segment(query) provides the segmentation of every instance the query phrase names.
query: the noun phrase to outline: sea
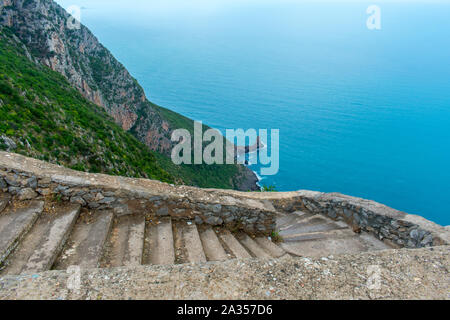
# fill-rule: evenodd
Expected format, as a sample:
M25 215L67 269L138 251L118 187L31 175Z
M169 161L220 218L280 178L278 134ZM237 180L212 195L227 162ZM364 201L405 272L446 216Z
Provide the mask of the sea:
M140 83L151 101L225 132L225 129L279 129L279 171L273 175L261 175L262 164L250 159L250 168L260 175L262 185L275 187L278 192L304 189L325 192L338 192L377 201L402 211L423 216L442 225L450 225L450 1L381 0L377 1L225 0L57 0L63 7L80 12L80 19L130 72Z

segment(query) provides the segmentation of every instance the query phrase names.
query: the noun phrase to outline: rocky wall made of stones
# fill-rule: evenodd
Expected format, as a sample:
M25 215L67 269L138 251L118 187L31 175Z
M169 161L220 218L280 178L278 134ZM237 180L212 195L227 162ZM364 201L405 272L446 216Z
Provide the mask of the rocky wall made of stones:
M408 214L394 209L373 201L352 197L337 193L324 193L311 191L301 190L294 196L287 199L272 199L273 206L279 210L290 212L298 210L324 215L335 220L343 220L352 227L355 232L366 231L376 236L381 240L387 241L400 247L417 248L448 244L450 243L450 232L449 227L443 227L421 217L420 216Z
M275 227L275 212L264 207L263 203L254 201L227 196L215 195L216 191L212 190L204 190L191 187L170 185L160 182L143 179L135 179L97 174L91 174L72 170L15 154L0 152L0 191L11 195L14 201L23 201L35 199L44 199L52 201L76 203L91 210L112 210L118 216L137 213L152 214L160 217L169 216L176 220L194 220L197 224L224 225L231 229L242 230L251 234L264 234L269 235Z

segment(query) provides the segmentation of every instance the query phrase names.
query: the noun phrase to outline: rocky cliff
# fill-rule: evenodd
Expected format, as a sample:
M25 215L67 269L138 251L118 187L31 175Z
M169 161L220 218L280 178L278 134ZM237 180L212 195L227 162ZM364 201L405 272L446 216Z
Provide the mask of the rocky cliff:
M148 101L143 90L137 82L85 26L81 25L79 29L67 28L71 20L69 14L52 0L1 0L0 7L2 13L0 17L0 24L10 27L20 39L29 49L32 56L40 62L65 76L70 83L81 92L83 96L98 105L104 107L107 111L124 130L133 129L141 140L153 150L168 152L171 146L170 135L172 127L161 115L157 109Z

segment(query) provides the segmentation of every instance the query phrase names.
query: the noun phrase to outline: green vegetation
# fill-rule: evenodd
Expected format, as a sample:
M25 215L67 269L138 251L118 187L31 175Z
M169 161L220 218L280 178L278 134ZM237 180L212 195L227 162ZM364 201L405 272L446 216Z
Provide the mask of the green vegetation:
M0 134L12 139L18 144L15 152L63 165L77 170L135 177L144 177L173 183L176 179L163 168L155 155L132 135L122 130L103 109L89 102L74 89L70 85L62 75L29 60L25 55L25 51L8 30L4 27L0 32ZM6 144L0 144L0 149L5 150Z
M126 132L101 108L85 99L78 91L74 89L62 75L28 59L23 45L13 38L13 33L7 28L0 28L0 134L9 137L18 144L14 152L69 167L75 170L133 177L140 177L160 180L166 182L213 188L237 188L244 177L244 166L232 165L175 165L168 156L150 150L134 136L137 132ZM170 110L155 105L150 103L173 128L185 128L193 133L193 121ZM99 58L91 58L90 63L97 83L108 71ZM0 140L0 150L6 150L7 146Z
M283 241L282 235L281 237L277 231L272 231L271 236L272 240L276 243L284 242Z
M262 192L275 192L277 191L275 186L271 185L269 186L263 185L261 191Z
M244 173L245 167L237 165L208 165L204 164L200 165L175 165L166 157L160 154L158 158L166 170L173 175L192 185L201 187L231 189L236 188L241 183L240 179L244 179ZM159 111L163 118L169 122L172 128L184 128L188 130L193 137L194 131L194 122L190 119L172 111L154 104L152 106ZM206 125L203 125L203 132L211 128ZM224 141L224 155L226 145ZM205 142L204 146L208 144Z

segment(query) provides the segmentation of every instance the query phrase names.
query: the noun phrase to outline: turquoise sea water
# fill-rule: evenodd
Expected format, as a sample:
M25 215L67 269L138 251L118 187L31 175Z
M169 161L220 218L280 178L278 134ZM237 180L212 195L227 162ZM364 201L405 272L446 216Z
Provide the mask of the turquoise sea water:
M280 169L278 175L263 177L262 184L275 185L278 191L304 189L343 193L375 200L410 213L419 214L440 224L450 224L450 169L450 2L380 1L382 30L368 30L366 24L368 3L356 1L351 3L274 0L191 0L128 0L59 0L64 7L75 4L83 7L81 19L128 69L144 88L151 101L220 129L231 128L280 129ZM256 172L259 166L251 166Z

